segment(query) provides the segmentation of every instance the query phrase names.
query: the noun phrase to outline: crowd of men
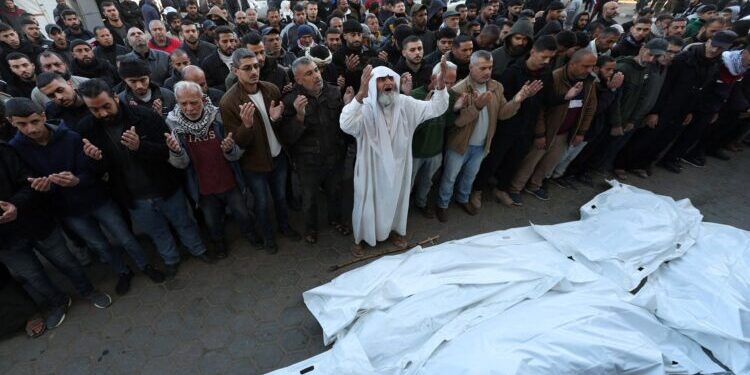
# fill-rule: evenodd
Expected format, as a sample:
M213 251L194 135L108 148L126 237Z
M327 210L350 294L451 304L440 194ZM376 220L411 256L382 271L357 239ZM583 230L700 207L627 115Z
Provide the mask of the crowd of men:
M686 164L704 168L707 155L727 161L747 143L750 81L744 78L750 65L750 6L734 0L712 3L690 0L682 12L655 13L642 3L630 22L617 23L619 4L548 0L469 0L450 11L442 0L419 3L407 0L293 1L283 10L273 1L262 20L248 1L101 1L104 26L85 29L77 12L60 0L55 11L56 23L45 25L43 35L36 20L8 0L0 8L0 73L5 106L0 127L0 271L0 299L17 298L0 315L5 323L23 322L32 337L61 324L72 301L48 276L37 253L67 277L81 296L100 309L110 305L113 298L93 286L84 269L94 256L117 273L116 294L127 294L136 268L156 284L175 276L186 252L209 265L228 255L224 222L228 213L250 245L276 254L278 236L315 245L323 206L327 225L343 236L354 235L353 255L360 257L380 240L404 247L410 203L426 217L448 222L451 201L474 216L490 198L511 207L522 206L527 197L550 200L549 184L570 189L594 185L595 173L623 180L650 177L655 164L672 173L680 173ZM164 266L154 264L133 231L145 234L156 248ZM290 225L289 210L300 210L305 223L301 234ZM353 186L354 201L351 216L342 200ZM44 308L45 318L27 319Z

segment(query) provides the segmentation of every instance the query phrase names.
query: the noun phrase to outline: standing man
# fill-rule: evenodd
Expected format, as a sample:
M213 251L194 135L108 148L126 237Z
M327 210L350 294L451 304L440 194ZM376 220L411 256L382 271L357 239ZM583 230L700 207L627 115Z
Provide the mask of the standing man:
M282 153L282 146L277 137L274 127L283 126L279 124L283 114L284 106L281 100L279 88L267 82L260 81L260 66L254 53L244 48L238 48L232 56L232 70L239 81L227 91L220 103L221 115L227 131L232 133L236 143L246 151L240 161L248 185L255 199L255 211L260 225L266 251L270 253L276 253L278 249L275 239L275 233L270 216L270 201L272 196L280 232L286 237L294 241L299 241L302 237L289 225L285 191L288 165L287 157Z
M356 138L357 142L354 188L354 207L352 218L355 244L351 251L358 258L364 255L363 241L373 247L377 242L389 239L398 247L405 248L408 244L405 238L406 231L412 163L411 145L415 129L420 123L443 114L448 107L449 96L445 89L444 78L446 74L445 61L443 57L441 73L430 101L420 101L399 93L400 76L386 67L373 68L368 65L363 71L360 87L355 97L343 109L340 120L341 129ZM347 89L350 96L354 92Z
M100 173L107 173L113 198L123 207L127 207L132 219L152 240L164 261L166 276L171 277L176 276L181 258L170 229L174 228L182 243L192 255L209 264L216 261L208 254L199 234L199 228L188 212L184 193L180 187L183 180L182 174L168 163L169 150L164 141L164 134L170 132L164 120L152 111L138 106L132 106L120 100L102 80L92 79L80 85L79 92L91 112L82 122L81 127L91 130L83 137L83 150Z
M159 20L154 20L149 23L149 28L152 38L148 42L148 46L149 48L165 52L169 54L176 49L180 47L182 43L179 39L170 37L163 22Z
M71 43L71 50L73 57L71 64L71 69L72 73L78 76L89 78L99 78L104 80L108 85L113 86L117 85L121 81L115 67L105 60L95 57L92 48L86 41L76 40Z
M620 40L611 50L611 56L616 58L620 56L633 56L637 55L648 38L651 30L652 23L650 18L638 18L630 28L627 34L623 35Z
M293 13L293 22L288 24L281 31L281 35L282 47L290 50L297 46L298 32L299 28L304 25L308 26L312 37L315 43L318 43L323 39L318 28L314 23L308 21L305 12L305 6L299 3L294 6Z
M118 71L120 76L125 83L125 90L118 95L120 102L133 106L140 106L152 111L163 118L174 108L175 102L174 94L169 90L159 86L151 82L150 77L151 72L148 65L144 62L137 58L131 57L126 57L120 63Z
M362 33L363 29L361 24L353 20L347 20L344 24L344 37L345 43L340 49L333 54L333 62L338 70L339 75L343 75L345 79L346 87L351 86L356 90L359 90L359 85L361 81L363 69L367 64L368 59L375 56L374 51L362 45Z
M449 28L443 28L436 32L437 46L435 50L431 53L426 55L424 58L425 63L431 66L435 66L440 60L442 56L450 51L453 45L453 41L456 37L456 32Z
M292 68L296 83L292 91L286 94L283 100L285 111L278 132L280 141L287 145L302 185L302 202L305 221L305 229L304 240L310 244L316 243L318 238L318 195L321 184L325 192L329 226L333 226L341 235L348 235L352 230L342 222L341 187L344 169L345 144L343 134L337 125L344 104L338 87L325 82L317 65L308 57L300 57L293 63Z
M87 130L79 127L79 123L89 112L83 100L77 92L71 80L66 80L59 74L55 72L43 72L37 78L37 86L39 90L51 100L45 107L45 113L48 120L57 121L65 124L66 127L80 134L84 134Z
M49 50L41 53L38 59L41 71L44 72L55 72L63 76L66 80L70 80L74 88L76 88L82 83L89 79L87 78L72 75L66 61L58 54ZM31 99L42 107L51 100L37 88L34 88L31 95Z
M200 40L198 27L196 23L187 19L184 19L180 27L180 34L183 38L183 42L180 48L182 50L188 55L191 65L198 65L216 50L216 45Z
M297 57L292 53L287 51L281 47L281 42L279 34L279 30L271 27L266 27L262 32L264 46L266 49L266 55L270 58L274 58L280 66L290 67L292 63Z
M101 4L102 12L105 18L104 26L110 32L115 44L122 45L123 47L127 47L127 33L131 26L126 23L121 19L119 11L117 7L113 2L107 1L103 1ZM96 28L94 32L96 35Z
M225 79L229 73L232 62L232 54L237 49L239 42L236 35L232 29L226 26L221 26L216 28L215 33L215 43L219 48L201 61L200 67L206 72L208 72L207 77L209 86L224 91L228 90L225 86Z
M5 57L7 65L9 66L11 72L11 76L7 83L6 92L13 97L30 97L35 86L36 81L35 64L24 54L16 52L12 52Z
M128 41L133 51L125 56L134 56L146 62L151 72L150 80L158 85L162 85L169 76L169 54L162 51L151 49L148 45L147 35L141 30L136 27L131 27L128 32Z
M473 50L473 42L471 37L461 34L454 39L450 53L448 55L448 60L457 66L457 79L462 80L469 75L469 65Z
M84 29L78 15L75 11L69 9L65 10L61 13L61 17L66 28L65 33L67 37L69 42L72 42L74 40L79 39L87 41L94 39L94 35L91 31Z
M504 40L503 45L492 51L493 62L492 79L499 81L504 71L518 59L526 55L531 49L533 42L533 28L530 22L526 18L517 20Z
M412 35L403 40L401 51L402 56L394 70L401 75L409 73L411 76L413 87L426 86L430 84L432 67L423 62L423 44L419 37Z
M114 43L113 36L109 29L103 26L96 26L94 30L96 41L96 46L93 51L94 54L97 58L105 60L113 66L116 66L117 58L130 52L130 49L124 45Z

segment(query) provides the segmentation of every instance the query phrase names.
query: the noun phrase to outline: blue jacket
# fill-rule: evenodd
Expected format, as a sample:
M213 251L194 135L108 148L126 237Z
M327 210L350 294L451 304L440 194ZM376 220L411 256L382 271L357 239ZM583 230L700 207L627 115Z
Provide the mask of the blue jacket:
M47 123L47 127L52 131L49 143L44 146L39 145L19 132L15 136L9 143L18 152L22 159L28 164L35 176L39 177L61 172L68 171L80 179L79 184L73 187L63 187L53 184L50 192L56 216L76 216L85 214L105 203L108 199L105 189L84 154L81 136L62 125L58 127Z

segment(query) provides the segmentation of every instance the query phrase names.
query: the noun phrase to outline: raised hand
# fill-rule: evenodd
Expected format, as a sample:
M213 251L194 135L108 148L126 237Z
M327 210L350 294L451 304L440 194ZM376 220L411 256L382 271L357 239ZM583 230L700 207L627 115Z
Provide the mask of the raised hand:
M222 150L226 153L230 152L233 148L235 146L235 142L233 138L233 133L229 132L223 140L222 139L221 146Z
M489 103L492 98L492 93L488 91L485 92L477 95L477 97L475 101L475 106L480 110L484 108Z
M304 122L304 118L306 113L306 109L308 102L308 100L306 96L302 95L298 95L295 99L293 103L293 106L296 112L297 119Z
M361 83L359 90L356 96L357 101L361 102L368 96L369 84L372 74L372 69L373 69L371 65L367 65L364 69L362 74Z
M154 100L152 104L152 110L157 114L161 116L162 115L163 105L161 98L158 98Z
M164 133L166 144L171 151L177 154L181 153L181 147L179 141L175 138L173 134L169 133Z
M272 122L274 122L278 121L282 117L284 109L284 105L283 102L279 101L277 105L276 101L271 101L269 109L269 117Z
M122 144L132 151L138 151L140 143L140 139L138 135L134 126L131 126L131 128L127 130L122 134L121 139L121 144Z
M406 95L410 95L413 87L413 83L411 74L408 72L405 73L400 76L400 88L402 93Z
M30 184L32 189L37 190L35 191L45 192L49 191L51 187L51 183L48 178L49 177L42 177L32 178L30 177L26 180L30 182Z
M353 99L355 94L353 89L354 88L350 86L348 87L347 87L343 97L344 104L346 105L350 103Z
M294 83L292 82L290 82L282 88L282 94L287 94L285 93L291 92L294 87Z
M347 70L352 71L356 71L356 70L360 63L359 56L357 55L352 54L345 57L345 65Z
M648 114L644 120L645 124L650 128L654 128L657 126L658 122L658 114L650 114L649 116Z
M568 90L565 96L565 100L570 100L576 97L583 89L583 82L578 82Z
M624 74L620 72L616 72L612 77L607 84L608 88L613 89L617 89L622 86L624 79Z
M454 104L453 111L458 111L468 106L468 102L467 97L468 99L468 95L465 91L457 98Z
M240 109L240 116L243 126L247 128L251 128L253 127L255 107L253 103L249 102L241 104L239 107Z
M346 85L346 81L343 75L339 75L337 79L337 85L340 89L344 89L345 85Z
M537 137L536 139L535 137L534 144L535 148L539 150L544 150L546 147L546 137Z
M65 171L53 174L48 176L49 181L63 187L73 187L78 185L80 181L79 178L69 171Z
M440 90L441 90L446 87L445 86L445 80L444 80L447 70L447 53L441 57L440 64L440 74L437 80L435 87L435 89Z
M386 51L382 51L378 53L378 58L382 59L380 60L388 61L388 53Z
M543 84L541 80L536 80L531 82L527 81L524 85L514 97L514 101L521 102L530 97L535 95L543 88Z
M8 223L16 220L17 216L17 209L15 205L9 202L4 201L0 201L0 212L2 212L2 215L0 215L0 224Z
M89 140L85 138L82 139L83 143L83 150L85 155L95 160L101 160L103 155L102 156L102 151L97 147L92 144L91 144Z

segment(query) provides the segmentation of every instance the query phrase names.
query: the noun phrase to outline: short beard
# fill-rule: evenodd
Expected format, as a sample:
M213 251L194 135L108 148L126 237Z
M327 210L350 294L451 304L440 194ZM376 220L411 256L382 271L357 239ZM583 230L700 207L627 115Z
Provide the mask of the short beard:
M395 100L395 92L380 92L382 93L378 93L377 100L380 105L385 108L390 107L388 106L392 105Z

